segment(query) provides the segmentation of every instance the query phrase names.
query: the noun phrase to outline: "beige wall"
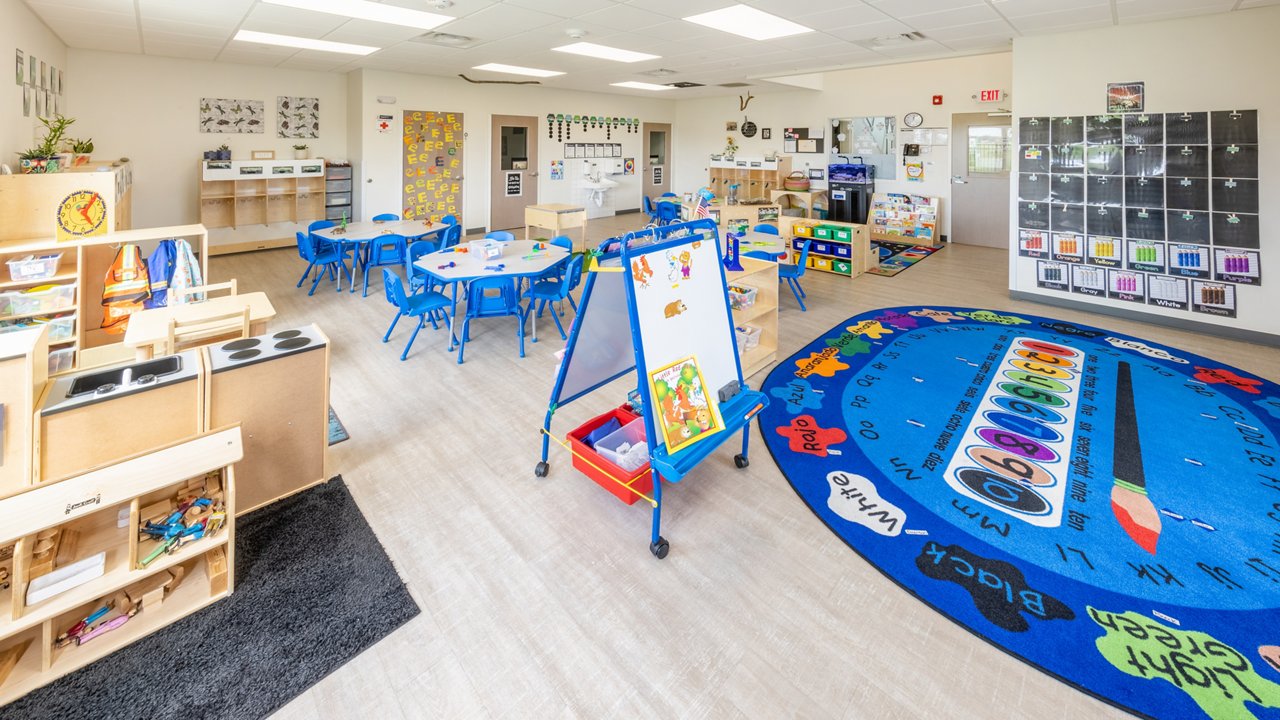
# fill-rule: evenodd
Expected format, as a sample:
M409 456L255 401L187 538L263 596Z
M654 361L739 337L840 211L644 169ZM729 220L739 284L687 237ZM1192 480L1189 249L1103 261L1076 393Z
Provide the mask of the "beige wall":
M33 107L31 117L23 117L23 88L15 83L15 51L21 49L24 54L24 64L29 64L28 58L33 55L40 61L44 61L64 71L64 80L69 87L74 78L67 68L67 47L28 8L21 0L0 0L0 58L5 58L4 65L7 69L0 77L0 163L9 164L17 173L18 153L32 146L37 134L35 129L38 125ZM80 123L70 129L69 134L76 137L92 135Z
M1099 114L1105 111L1105 91L1107 82L1146 81L1146 110L1151 112L1253 109L1259 110L1262 287L1238 286L1238 318L1230 319L1069 294L1070 300L1118 305L1128 310L1143 310L1165 316L1275 334L1280 333L1280 315L1274 311L1280 300L1280 217L1275 209L1280 206L1280 87L1273 74L1280 65L1280 43L1275 42L1280 26L1280 6L1231 13L1019 39L1013 50L1015 116ZM1039 290L1035 284L1035 260L1016 257L1016 228L1011 239L1011 289L1060 298L1067 293Z
M405 110L463 112L465 133L463 222L466 227L488 226L489 218L489 195L492 115L524 115L545 118L538 124L539 162L539 202L584 204L587 196L576 188L572 176L575 161L566 161L566 179L552 182L548 162L563 158L562 142L547 138L545 116L556 112L639 118L643 122L674 122L676 104L666 100L561 90L537 86L475 85L459 79L363 70L350 86L360 85L361 163L357 170L361 218L382 212L400 212L402 187L400 181L403 152L400 120ZM574 133L567 142L622 142L624 156L640 159L642 134L615 131L608 141L601 130ZM610 176L621 185L611 191L616 210L641 207L639 170L634 176ZM396 126L387 133L379 133L374 124L379 113L395 116ZM378 96L395 96L395 104L378 103Z
M95 137L95 156L105 158L128 156L134 163L133 217L136 228L197 222L199 164L203 152L228 143L235 159L249 159L251 150L274 150L278 159L292 159L293 143L308 143L313 157L342 158L347 157L347 78L339 74L71 49L69 53L69 112L78 118L75 131ZM264 134L207 134L199 132L199 100L203 97L264 100L267 124ZM318 97L321 103L320 138L296 140L275 137L276 101L279 95ZM241 233L251 240L253 229ZM267 234L275 238L283 233L277 231Z
M742 113L737 96L695 99L677 102L675 190L691 191L707 184L709 154L722 152L726 140L725 121L742 122L744 115L761 128L772 128L772 140L746 139L738 132L732 133L739 145L739 156L760 156L771 150L782 152L782 127L824 127L827 148L831 138L830 117L895 116L900 130L903 115L916 110L924 115L924 127L950 127L952 113L991 111L995 107L971 99L982 88L1011 89L1011 56L1005 53L822 73L822 90L791 90L762 81L740 91L756 96ZM943 232L949 233L950 211L950 148L936 147L921 159L926 161L926 181L906 183L899 165L897 181L877 181L877 190L914 193L942 197ZM793 155L793 169L826 168L827 154ZM935 93L944 95L943 106L931 106L931 98Z

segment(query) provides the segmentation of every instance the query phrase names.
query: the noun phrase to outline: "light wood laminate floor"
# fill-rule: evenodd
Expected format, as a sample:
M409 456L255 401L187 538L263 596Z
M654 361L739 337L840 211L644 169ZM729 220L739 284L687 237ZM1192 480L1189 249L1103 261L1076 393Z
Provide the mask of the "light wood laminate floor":
M538 323L542 339L518 359L513 319L474 322L465 366L446 351L446 333L424 329L406 363L397 359L412 325L403 321L389 344L379 342L392 315L378 281L367 299L323 285L312 298L293 286L303 267L293 250L215 257L210 266L215 280L237 277L242 291L265 290L279 312L273 330L317 321L332 339L332 404L352 436L331 451L331 470L341 474L423 611L420 616L280 710L278 718L925 718L1124 717L1123 713L1064 685L984 642L911 597L852 552L809 511L774 465L753 430L753 463L747 472L732 469L732 441L682 483L665 490L664 534L672 543L671 556L660 562L647 551L651 513L644 504L626 507L570 467L568 454L553 445L551 475L539 481L532 473L560 340L549 317ZM894 278L863 277L854 281L812 271L804 277L810 311L802 314L789 293L782 292L780 360L852 314L883 306L945 304L1029 312L1111 328L1201 353L1280 380L1280 354L1267 348L1008 299L1005 251L952 245ZM560 435L591 415L621 402L635 380L622 380L559 412L553 429ZM593 241L637 226L641 215L590 222Z

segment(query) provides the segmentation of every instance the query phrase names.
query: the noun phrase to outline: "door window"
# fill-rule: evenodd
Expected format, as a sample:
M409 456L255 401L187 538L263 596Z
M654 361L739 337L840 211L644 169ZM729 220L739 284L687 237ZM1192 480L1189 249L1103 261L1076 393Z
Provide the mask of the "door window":
M1006 174L1010 171L1012 158L1011 126L969 126L968 131L968 174Z
M526 128L520 127L502 126L501 131L501 170L527 170L528 158L528 148Z

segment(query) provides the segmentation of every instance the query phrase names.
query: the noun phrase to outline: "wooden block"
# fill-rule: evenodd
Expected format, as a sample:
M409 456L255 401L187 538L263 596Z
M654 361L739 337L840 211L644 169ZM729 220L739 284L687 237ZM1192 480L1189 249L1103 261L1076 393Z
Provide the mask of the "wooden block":
M171 581L172 577L168 572L160 572L152 575L126 588L125 592L133 605L145 608L148 600L157 590L162 592L165 585Z
M149 522L157 523L161 522L171 514L174 508L171 500L164 500L152 504L141 510L139 516L140 522L144 523Z
M166 597L179 587L183 580L187 571L186 567L182 565L172 566L168 571L171 576L171 580L165 584L165 591Z
M33 640L29 637L28 639L4 650L0 651L0 686L2 686L14 669Z
M224 548L220 546L206 553L207 573L209 578L211 595L217 595L226 591L228 587L227 566L227 559Z
M159 607L163 602L165 595L165 591L163 585L144 594L141 599L141 606L143 610L155 607ZM166 573L161 573L162 576L168 577Z
M70 528L64 528L60 534L57 545L57 549L54 560L54 568L61 567L75 562L80 536L80 532Z
M34 579L48 574L53 571L53 555L48 553L45 557L37 559L33 558L28 574L28 579Z

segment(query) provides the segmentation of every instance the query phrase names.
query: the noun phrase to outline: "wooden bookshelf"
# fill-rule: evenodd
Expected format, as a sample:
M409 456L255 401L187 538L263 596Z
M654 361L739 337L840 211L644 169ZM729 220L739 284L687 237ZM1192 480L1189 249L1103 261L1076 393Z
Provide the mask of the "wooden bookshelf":
M749 377L771 365L776 360L778 344L778 275L776 263L747 257L740 257L744 271L726 271L726 280L729 285L751 287L757 290L755 303L748 308L731 310L735 327L749 325L760 328L760 339L758 345L744 352L739 356L744 378Z
M202 224L209 228L239 228L257 225L270 226L283 223L307 223L324 218L324 160L286 161L202 161L199 192Z
M771 201L771 191L783 189L783 181L792 171L792 159L788 156L779 156L774 160L767 160L762 157L736 157L732 160L712 159L708 167L709 174L708 189L723 201L729 196L729 186L735 183L739 185L737 197L739 201L758 200Z
M799 261L801 240L809 240L811 244L807 264L808 268L853 278L878 265L878 258L871 248L868 226L864 225L831 221L816 221L782 215L780 219L780 234L787 239L790 260L794 263ZM826 228L826 232L819 232L818 227Z

